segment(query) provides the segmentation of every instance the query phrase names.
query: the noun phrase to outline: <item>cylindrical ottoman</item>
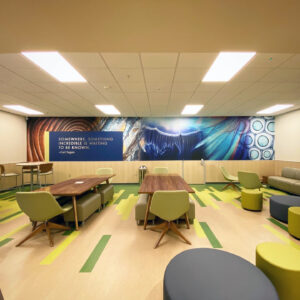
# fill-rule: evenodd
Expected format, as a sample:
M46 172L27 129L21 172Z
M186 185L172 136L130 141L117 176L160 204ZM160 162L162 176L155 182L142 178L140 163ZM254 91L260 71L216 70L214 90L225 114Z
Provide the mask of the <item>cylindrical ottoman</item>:
M198 248L184 251L173 258L167 266L164 276L164 300L237 300L277 300L279 299L276 291L270 280L266 277L262 271L249 262L240 257L225 251L207 248Z
M293 300L300 299L300 290L299 286L300 282L300 251L293 247L286 244L277 243L271 242L267 242L258 245L256 249L256 266L259 268L267 275L274 285L278 293L281 300Z
M254 211L260 211L262 210L263 202L262 197L263 193L261 191L257 190L255 190L243 189L241 192L241 204L244 209Z
M294 206L300 206L300 197L296 196L284 195L277 196L279 195L272 195L270 199L270 212L271 216L285 223L289 222L288 221L288 208Z
M288 232L293 236L298 239L300 239L300 207L290 207L288 210Z

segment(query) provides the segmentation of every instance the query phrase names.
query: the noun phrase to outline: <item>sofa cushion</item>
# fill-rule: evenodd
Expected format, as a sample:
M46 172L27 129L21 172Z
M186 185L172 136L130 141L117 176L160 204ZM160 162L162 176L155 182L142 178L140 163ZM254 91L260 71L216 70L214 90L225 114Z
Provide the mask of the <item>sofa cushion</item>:
M300 180L283 177L277 176L269 176L268 179L268 184L273 187L277 188L277 189L285 191L293 194L300 195Z
M286 167L282 169L282 177L289 178L293 179L300 180L300 169L294 168L292 168Z

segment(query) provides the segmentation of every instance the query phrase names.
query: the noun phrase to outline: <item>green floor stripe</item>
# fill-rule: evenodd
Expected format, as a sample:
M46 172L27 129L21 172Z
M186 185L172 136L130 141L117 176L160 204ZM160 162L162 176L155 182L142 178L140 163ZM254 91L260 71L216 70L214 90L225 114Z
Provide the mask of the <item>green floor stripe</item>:
M205 203L198 197L196 193L195 193L193 194L192 194L197 202L198 202L201 207L206 207Z
M5 239L0 241L0 247L1 247L6 244L12 240L14 239L11 238L7 238Z
M202 228L211 244L213 248L223 248L222 246L210 228L206 222L199 222Z
M111 235L103 235L102 237L92 252L87 260L83 266L80 271L82 273L88 272L92 272L92 271L96 264L100 256L108 242L111 237Z
M209 193L209 195L213 197L216 201L223 201L221 199L212 192L213 193Z
M75 229L70 229L72 230L67 230L61 235L66 236L67 236L71 234L73 232L74 232Z
M287 232L288 232L288 228L287 226L272 218L267 218L270 222L279 227Z
M22 213L22 211L18 211L16 212L1 219L0 218L0 223L10 218Z

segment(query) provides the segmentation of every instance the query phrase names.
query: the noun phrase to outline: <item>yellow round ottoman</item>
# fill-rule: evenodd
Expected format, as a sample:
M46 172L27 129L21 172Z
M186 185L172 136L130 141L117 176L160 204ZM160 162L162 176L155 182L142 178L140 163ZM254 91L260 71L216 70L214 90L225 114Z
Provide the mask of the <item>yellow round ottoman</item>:
M263 206L263 196L262 198L263 193L260 191L256 189L252 190L247 189L243 189L241 192L241 204L244 209L248 210L257 211L261 211Z
M293 236L298 239L300 239L300 207L289 207L288 212L288 232Z
M267 242L258 245L256 249L256 266L264 272L274 285L278 293L280 300L295 300L300 299L300 251L293 247L288 245L279 243L271 242Z

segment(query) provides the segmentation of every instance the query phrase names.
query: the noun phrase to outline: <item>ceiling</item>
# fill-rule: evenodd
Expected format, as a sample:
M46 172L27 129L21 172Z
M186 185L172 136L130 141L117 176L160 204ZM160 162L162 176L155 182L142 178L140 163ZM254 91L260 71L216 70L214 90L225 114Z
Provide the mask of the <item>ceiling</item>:
M185 104L205 104L198 116L232 116L255 115L257 111L275 104L295 104L291 111L300 107L300 54L280 53L259 53L230 81L226 83L212 83L202 82L202 79L216 57L218 53L73 53L61 52L65 59L71 63L88 82L82 83L60 83L20 54L0 54L0 105L11 104L20 104L44 112L46 116L101 116L102 114L95 108L94 104L113 104L118 108L123 116L179 116Z

